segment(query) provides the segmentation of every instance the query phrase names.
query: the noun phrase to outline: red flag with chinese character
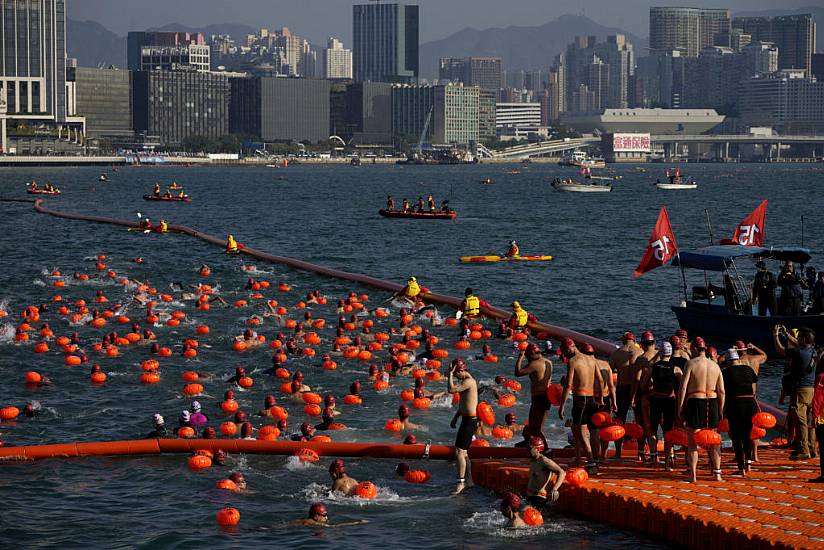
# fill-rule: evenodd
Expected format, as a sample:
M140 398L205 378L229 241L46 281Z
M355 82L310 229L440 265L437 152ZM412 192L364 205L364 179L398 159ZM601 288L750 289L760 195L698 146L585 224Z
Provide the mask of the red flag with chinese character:
M675 239L670 223L666 208L662 207L648 244L646 251L639 264L634 271L635 278L639 277L644 273L653 269L664 265L672 259L677 253L677 247Z
M765 225L766 211L768 200L765 199L759 206L736 227L732 239L733 243L745 246L763 246L765 233Z

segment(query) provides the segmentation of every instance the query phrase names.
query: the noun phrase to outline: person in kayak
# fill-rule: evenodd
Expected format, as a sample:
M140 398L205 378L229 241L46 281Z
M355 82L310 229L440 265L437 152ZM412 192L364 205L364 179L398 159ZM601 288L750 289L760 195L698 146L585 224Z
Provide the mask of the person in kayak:
M172 197L172 195L170 191L168 190L163 194L163 198L166 199L171 199Z
M463 317L475 317L479 316L480 310L480 300L474 294L473 288L469 287L465 289L465 297L460 306L460 310Z
M441 203L440 207L441 211L446 212L450 212L449 204L449 200L448 199L444 199Z
M161 194L161 189L159 183L156 183L154 187L153 194L154 196L159 197Z
M232 254L237 254L239 251L239 247L232 234L229 234L227 238L226 252Z
M389 211L394 211L395 205L393 197L390 194L388 197L387 195L386 209Z
M409 199L404 198L402 202L402 206L403 212L409 212L411 208L410 204L408 200Z
M436 204L434 199L432 195L430 193L427 198L427 205L430 211L433 212L436 210Z
M511 240L509 244L509 250L503 255L506 257L515 257L520 255L519 248L515 240Z
M518 300L511 303L512 314L508 322L509 327L513 329L520 329L526 326L530 320L530 314L522 308Z
M411 303L415 304L416 298L420 293L421 289L417 282L416 277L413 276L408 279L405 287L399 292L394 294L393 297L397 298L402 297Z
M164 233L168 232L168 225L166 221L162 219L161 219L159 223L159 232Z
M153 226L152 225L149 218L148 217L143 219L139 222L138 227L140 229L147 230L151 230Z

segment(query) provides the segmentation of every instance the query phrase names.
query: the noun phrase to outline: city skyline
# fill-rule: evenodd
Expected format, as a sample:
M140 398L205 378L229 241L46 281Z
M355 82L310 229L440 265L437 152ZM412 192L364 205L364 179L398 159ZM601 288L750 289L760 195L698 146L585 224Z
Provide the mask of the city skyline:
M284 0L274 6L267 0L245 0L243 8L220 0L200 0L196 11L191 9L192 0L144 0L138 4L124 4L113 11L108 0L74 0L67 5L68 18L95 21L121 36L132 30L143 30L171 24L199 27L215 24L242 24L254 27L279 27L284 25L298 29L313 43L322 44L331 36L341 37L346 44L352 42L351 25L342 22L351 20L352 0ZM548 5L541 0L526 0L504 5L494 0L454 0L444 3L433 0L420 0L410 3L421 6L420 42L440 39L466 28L480 29L513 26L532 26L550 21L564 14L583 15L600 24L617 27L643 37L648 35L648 7L673 5L678 3L649 0L630 0L618 6L607 0L588 0L584 2L564 0ZM767 10L775 11L775 5L767 0L735 0L721 4L701 0L687 3L695 7L728 7L733 15ZM781 6L781 11L790 12L806 6L816 9L811 0L790 0ZM324 13L325 17L317 18L316 13Z

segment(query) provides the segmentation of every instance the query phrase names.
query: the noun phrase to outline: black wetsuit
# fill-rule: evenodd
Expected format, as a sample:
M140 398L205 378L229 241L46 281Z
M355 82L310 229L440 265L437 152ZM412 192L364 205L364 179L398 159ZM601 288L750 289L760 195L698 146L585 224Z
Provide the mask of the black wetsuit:
M649 417L650 434L657 436L659 425L665 433L673 429L677 409L675 394L678 390L675 369L679 368L674 362L674 358L667 361L658 361L652 366L651 379L653 389L648 398L650 408Z
M753 389L753 384L757 382L758 377L749 365L743 364L733 364L722 370L726 394L725 407L725 415L729 423L729 431L739 469L744 471L746 464L746 460L752 455L752 441L750 437L753 425L751 417L758 412L758 408Z

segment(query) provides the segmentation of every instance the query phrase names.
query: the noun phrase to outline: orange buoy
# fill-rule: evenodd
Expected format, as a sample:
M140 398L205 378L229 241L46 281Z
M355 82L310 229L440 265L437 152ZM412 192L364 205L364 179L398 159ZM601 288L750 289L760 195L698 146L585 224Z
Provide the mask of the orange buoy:
M752 418L753 425L763 429L770 429L776 426L777 421L774 415L766 412L760 412L755 414Z
M330 436L324 435L316 435L311 438L310 437L310 441L321 443L328 443L332 442L332 438Z
M34 347L34 352L37 353L45 353L49 351L48 343L44 342L38 342Z
M351 394L348 394L344 396L343 400L344 404L351 405L358 405L362 404L362 400L359 396Z
M8 421L16 419L19 416L20 412L18 408L13 406L6 407L0 408L0 420Z
M517 400L514 394L504 394L499 397L498 402L499 405L506 408L514 406Z
M325 360L322 365L325 370L336 370L337 368L337 363L333 361L329 360Z
M481 421L490 426L495 425L495 418L494 411L491 406L487 403L482 401L477 406L477 414Z
M426 375L426 371L423 369L416 369L412 371L411 376L414 378L422 378Z
M101 384L105 382L107 377L105 373L101 372L95 372L91 374L90 379L92 383L97 384Z
M521 391L522 387L521 383L515 380L506 380L503 385L505 387L511 390L516 392Z
M635 422L629 422L623 425L627 436L633 439L637 440L641 439L644 435L644 428L639 424Z
M542 515L540 511L533 507L526 507L521 514L524 522L529 526L533 526L533 527L542 525L544 522Z
M105 319L101 317L97 317L97 318L92 319L89 324L97 329L106 325L106 323Z
M216 519L217 523L221 526L234 526L238 524L240 520L240 512L235 508L227 507L229 508L224 508L218 511L216 515Z
M152 359L142 361L141 365L141 369L144 371L149 372L157 370L159 367L159 361Z
M29 371L25 373L25 381L28 383L38 383L42 381L42 376L38 372L34 371Z
M82 360L79 356L72 355L68 355L64 357L64 364L68 365L69 366L76 366L81 364Z
M172 352L171 348L167 347L161 347L158 351L158 355L161 357L170 357L172 356Z
M188 465L191 470L196 471L200 471L207 468L211 467L212 461L208 456L200 455L193 455L188 460Z
M177 433L179 437L188 438L193 438L196 434L195 430L188 426L184 426L179 428Z
M601 427L605 426L611 422L612 418L610 414L606 412L601 411L596 413L592 415L591 420L592 424L597 427Z
M209 334L210 328L206 325L200 325L195 328L197 334L206 335L204 334Z
M188 348L183 351L183 356L187 358L195 358L197 355L197 351L192 348Z
M583 468L575 468L566 472L565 480L570 486L575 487L580 487L584 485L588 480L588 475L587 471Z
M474 439L471 444L471 446L476 447L490 447L490 446L489 442L483 439Z
M233 422L224 422L220 424L220 430L222 434L230 437L235 435L237 432L237 425Z
M202 393L204 388L201 384L194 383L190 383L185 385L182 390L185 395L192 396L198 395Z
M716 431L708 429L703 429L698 431L694 435L694 440L697 445L703 448L707 448L721 445L721 436Z
M686 432L684 429L677 428L669 431L664 434L665 440L669 442L673 445L684 446L688 446L688 437Z
M389 388L389 382L382 380L377 380L373 385L373 389L376 391L381 391L385 390Z
M356 495L361 498L366 499L374 499L377 495L377 488L372 482L368 481L363 481L357 485L356 490Z
M547 389L546 394L552 406L559 406L563 395L563 385L556 383L550 385Z
M395 418L396 419L391 419L386 422L384 427L388 431L401 431L403 428L403 424L399 419Z
M318 454L314 450L306 448L301 448L294 453L294 457L295 456L302 462L308 462L313 463L318 462L320 458Z
M160 375L155 372L143 372L140 377L140 382L143 384L154 384L160 382Z
M313 404L318 405L322 403L323 399L319 394L311 392L304 392L301 396L303 401L308 404Z
M304 406L304 413L311 416L318 416L321 414L322 410L320 406L316 404L309 403Z
M180 319L171 318L166 321L166 325L170 327L176 327L180 325Z
M453 346L455 349L462 350L466 349L470 347L470 342L466 340L459 340L455 342Z
M492 436L499 439L510 439L514 436L512 430L503 426L495 426L492 431Z
M488 354L484 356L484 361L488 363L496 363L498 362L498 358L496 355L492 354Z
M427 482L431 478L431 474L425 470L408 470L404 475L405 480L410 483L414 483L418 484Z
M404 401L411 401L415 399L413 390L402 390L400 393L400 398Z
M237 381L238 385L244 388L249 388L253 386L253 380L252 378L247 376L243 376Z
M425 409L429 408L431 404L431 399L424 397L420 398L415 398L413 401L413 407L416 409Z
M286 420L289 416L288 412L285 408L278 406L274 406L269 409L269 411L272 417L278 420Z
M245 342L241 340L236 340L232 343L232 347L234 351L239 352L244 352L247 348L247 346Z
M233 481L229 479L221 479L216 483L215 487L218 489L233 491L235 491L238 489L237 484Z
M440 372L436 371L431 371L426 374L427 381L428 380L433 381L437 381L441 379L441 375Z
M750 434L750 439L755 440L760 439L766 436L767 431L763 428L756 426L752 426Z
M623 438L626 434L625 428L623 426L615 425L611 425L600 429L599 433L599 437L602 441L606 442L613 441L617 441Z
M718 426L717 431L722 432L728 433L730 428L728 418L724 418L719 421L719 425Z

